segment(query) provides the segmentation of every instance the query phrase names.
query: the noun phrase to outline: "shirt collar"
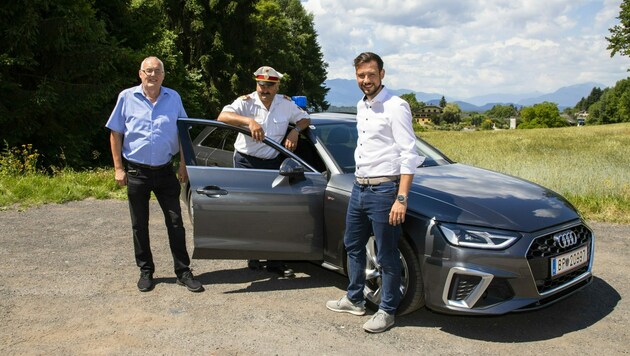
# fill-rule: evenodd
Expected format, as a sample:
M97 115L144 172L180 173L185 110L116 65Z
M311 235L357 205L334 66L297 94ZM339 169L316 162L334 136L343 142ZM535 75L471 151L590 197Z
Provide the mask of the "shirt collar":
M369 100L365 94L363 97L363 101L366 103L372 102L370 103L379 102L383 102L387 95L387 91L384 85L382 85L380 90L376 97L375 97L371 100Z
M139 85L135 87L134 87L133 91L134 95L139 95L143 97L144 97L144 92L142 86L142 84ZM168 92L164 86L161 86L160 94L159 97L161 97L165 95L168 95Z
M256 104L260 106L261 107L266 108L266 107L260 98L257 91L253 91L252 95L255 99ZM271 104L269 110L277 103L280 98L279 97L280 94L276 93L276 94L273 99Z

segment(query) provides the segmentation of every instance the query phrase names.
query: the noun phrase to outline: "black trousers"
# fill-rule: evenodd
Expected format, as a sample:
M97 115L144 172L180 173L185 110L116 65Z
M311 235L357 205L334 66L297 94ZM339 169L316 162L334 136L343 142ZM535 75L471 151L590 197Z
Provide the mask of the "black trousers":
M134 247L136 263L139 268L144 271L154 272L155 267L150 246L149 231L149 202L152 191L155 195L163 212L167 229L170 248L174 264L174 272L179 277L185 272L189 270L190 260L186 247L185 232L179 198L181 187L172 166L168 165L159 169L154 169L137 166L129 162L127 166L127 173L128 183L127 192L130 210Z
M267 169L278 170L280 167L284 159L283 155L279 154L275 158L269 159L263 159L256 157L248 155L235 151L234 156L234 168L242 168Z

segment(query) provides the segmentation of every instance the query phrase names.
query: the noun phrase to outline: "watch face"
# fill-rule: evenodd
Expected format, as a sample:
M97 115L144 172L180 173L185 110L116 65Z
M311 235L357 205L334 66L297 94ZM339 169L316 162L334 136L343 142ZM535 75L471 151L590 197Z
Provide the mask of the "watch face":
M401 203L406 201L406 197L403 195L398 195L397 198L398 201L401 202Z

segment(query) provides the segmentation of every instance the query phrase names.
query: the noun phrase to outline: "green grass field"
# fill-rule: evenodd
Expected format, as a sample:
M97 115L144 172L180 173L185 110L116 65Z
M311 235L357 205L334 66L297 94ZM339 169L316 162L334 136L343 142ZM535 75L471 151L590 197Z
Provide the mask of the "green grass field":
M448 131L433 131L419 133L421 137L437 147L453 160L524 178L549 188L561 194L574 204L588 220L630 224L630 123L612 125L523 130L481 131L460 132ZM122 199L126 198L126 190L115 185L113 169L99 169L94 171L78 172L63 170L52 177L40 174L29 174L21 176L0 175L0 209L21 208L52 202L57 203L88 198L105 199L109 198Z
M561 194L574 204L587 219L607 222L630 223L630 123L609 125L546 129L455 132L449 131L438 131L422 132L419 136L435 146L452 159L456 161L520 177L542 185Z
M16 177L12 176L0 176L0 209L5 209L13 207L20 209L47 203L60 203L88 198L105 199L121 199L126 198L126 190L118 187L114 180L114 173L113 169L99 169L90 171L76 172L69 170L64 170L52 176L41 174L30 174Z

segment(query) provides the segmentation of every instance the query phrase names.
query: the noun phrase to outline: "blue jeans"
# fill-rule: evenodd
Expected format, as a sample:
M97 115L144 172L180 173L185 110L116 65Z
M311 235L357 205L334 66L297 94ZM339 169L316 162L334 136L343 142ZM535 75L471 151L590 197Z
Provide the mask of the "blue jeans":
M390 314L394 314L400 302L401 296L400 288L401 270L398 243L402 230L400 225L394 226L389 224L389 213L397 195L398 184L394 182L388 182L378 185L364 185L354 184L346 216L346 229L344 237L344 243L347 251L349 270L349 282L347 294L348 299L356 303L364 300L363 290L365 285L366 275L366 245L370 236L374 234L377 250L377 260L380 267L382 280L380 309Z

